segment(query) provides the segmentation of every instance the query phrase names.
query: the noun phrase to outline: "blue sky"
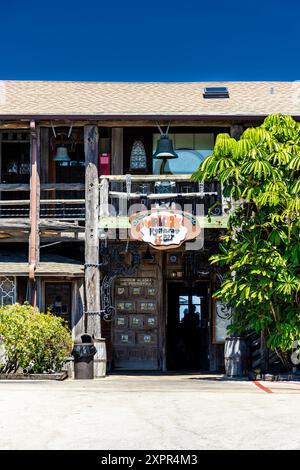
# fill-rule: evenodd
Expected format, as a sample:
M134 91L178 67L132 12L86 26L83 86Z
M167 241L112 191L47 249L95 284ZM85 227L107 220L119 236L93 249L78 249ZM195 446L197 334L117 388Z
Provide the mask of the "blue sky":
M0 9L0 79L112 81L190 81L215 80L300 80L300 36L299 32L300 4L297 0L253 0L249 1L193 0L88 0L82 1L60 0L43 1L31 0L3 0Z

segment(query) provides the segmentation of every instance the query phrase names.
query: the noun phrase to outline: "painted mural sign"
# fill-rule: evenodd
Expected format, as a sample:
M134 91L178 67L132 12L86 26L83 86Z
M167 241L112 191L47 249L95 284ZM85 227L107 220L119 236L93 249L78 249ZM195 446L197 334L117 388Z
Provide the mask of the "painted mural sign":
M133 215L130 217L131 229L131 238L142 241L150 244L153 248L160 249L173 249L179 246L186 241L196 238L200 233L201 229L196 217L189 213L177 210L157 209L153 209L148 211L143 211Z

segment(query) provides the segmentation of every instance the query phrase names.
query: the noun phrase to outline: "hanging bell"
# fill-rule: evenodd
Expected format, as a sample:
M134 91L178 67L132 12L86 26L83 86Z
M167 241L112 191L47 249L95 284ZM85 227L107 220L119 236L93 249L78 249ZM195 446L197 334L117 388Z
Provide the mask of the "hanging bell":
M166 134L161 134L160 139L157 144L156 152L153 154L153 158L158 159L173 159L178 158L178 156L175 152L173 148L173 144L172 140L170 140L168 135Z
M53 158L54 161L59 162L68 162L72 160L68 154L68 151L66 147L64 146L61 146L57 147L55 156Z
M146 251L143 256L143 260L150 262L153 262L154 260L155 259L153 254L151 254L149 247L148 245Z

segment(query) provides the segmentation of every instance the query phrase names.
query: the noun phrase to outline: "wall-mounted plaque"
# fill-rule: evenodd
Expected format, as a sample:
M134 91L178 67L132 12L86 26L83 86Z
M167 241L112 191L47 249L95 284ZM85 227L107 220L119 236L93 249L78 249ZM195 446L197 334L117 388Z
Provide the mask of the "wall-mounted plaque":
M118 286L116 289L116 293L118 297L124 297L128 296L128 292L126 287L122 287Z
M146 292L147 296L151 297L155 297L157 293L157 292L156 288L152 287L148 288L147 288Z
M133 316L131 322L132 326L135 327L141 327L142 325L142 319L139 317Z
M155 327L156 325L156 317L148 317L147 320L147 326L150 327Z
M147 344L151 343L151 335L144 335L143 340L145 341L143 342Z
M124 343L128 343L129 341L129 335L123 334L122 333L120 340L121 338L121 342Z
M139 287L132 287L131 290L131 295L136 296L141 296L143 292L143 291L142 287L138 286Z
M126 318L124 317L117 317L116 320L116 325L119 326L125 326L127 322L126 323Z
M151 312L155 311L155 302L141 302L140 305L140 310L144 312Z
M132 302L117 302L117 309L120 311L133 311L134 309L134 303Z
M151 286L153 283L153 279L144 277L146 278L139 277L141 278L120 278L118 281L118 282L120 286L130 286L134 287L143 286Z

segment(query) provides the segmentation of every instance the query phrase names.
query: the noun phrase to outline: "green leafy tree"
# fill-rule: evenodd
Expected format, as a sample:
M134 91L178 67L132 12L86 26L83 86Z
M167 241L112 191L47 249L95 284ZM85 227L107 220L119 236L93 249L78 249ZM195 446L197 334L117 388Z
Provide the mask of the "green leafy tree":
M71 334L65 322L60 318L49 313L45 314L39 313L38 309L34 308L28 304L15 304L0 308L0 333L2 348L2 360L0 357L0 372L16 372L20 369L30 370L37 373L60 370L66 358L70 354L72 343Z
M241 333L250 329L266 334L268 348L276 351L287 366L286 353L291 349L295 340L300 341L300 310L299 301L300 279L300 246L299 242L300 222L300 124L294 121L289 115L269 115L260 127L246 129L238 141L224 133L218 135L213 152L200 166L193 176L193 180L204 181L217 180L222 183L224 196L235 203L231 208L227 232L220 245L220 252L211 258L211 262L228 268L228 273L216 295L234 308L234 321L229 331Z

